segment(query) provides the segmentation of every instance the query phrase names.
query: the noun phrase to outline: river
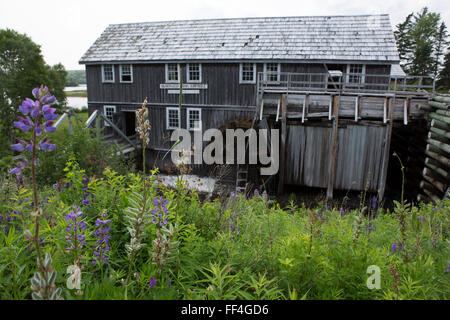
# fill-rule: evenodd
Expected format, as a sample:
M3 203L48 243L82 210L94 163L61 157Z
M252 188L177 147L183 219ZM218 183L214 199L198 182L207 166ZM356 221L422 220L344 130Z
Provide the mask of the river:
M67 97L67 105L70 107L77 109L82 109L83 107L87 107L87 97ZM82 90L86 90L86 85L79 85L81 86L73 87L67 87L63 90L66 92Z

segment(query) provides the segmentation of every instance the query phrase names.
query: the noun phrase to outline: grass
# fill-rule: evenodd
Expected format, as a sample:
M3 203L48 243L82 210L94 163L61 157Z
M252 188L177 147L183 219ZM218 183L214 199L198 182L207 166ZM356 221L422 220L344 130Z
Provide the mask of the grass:
M74 91L69 91L65 92L66 96L69 97L87 97L87 91L85 90L78 90Z

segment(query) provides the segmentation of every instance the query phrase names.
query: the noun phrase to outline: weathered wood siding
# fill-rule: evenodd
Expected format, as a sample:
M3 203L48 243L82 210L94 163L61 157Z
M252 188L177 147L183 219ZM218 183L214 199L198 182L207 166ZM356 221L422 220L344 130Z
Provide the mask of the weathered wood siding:
M368 189L375 192L379 183L380 170L383 148L383 138L386 130L386 126L360 125L347 125L338 127L338 144L336 166L335 188L343 190L364 190L367 180L369 180ZM328 170L330 162L330 153L332 136L331 125L318 124L314 126L310 125L288 125L287 134L285 180L287 184L326 188L328 180Z

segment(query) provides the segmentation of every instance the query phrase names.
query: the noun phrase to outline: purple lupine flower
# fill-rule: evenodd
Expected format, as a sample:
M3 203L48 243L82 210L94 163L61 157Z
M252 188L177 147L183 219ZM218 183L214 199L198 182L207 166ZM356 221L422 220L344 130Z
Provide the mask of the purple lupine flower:
M69 221L67 226L65 230L69 233L66 236L67 241L70 246L66 249L69 251L75 249L75 241L79 250L86 244L85 235L82 233L87 229L86 223L82 220L83 214L80 207L72 206L72 211L65 216L65 220Z
M341 206L340 210L341 218L343 218L345 214L345 212L343 208Z
M50 94L47 87L42 85L38 88L34 88L32 91L33 95L37 100L33 101L31 98L26 98L19 107L19 111L26 117L17 116L18 121L13 122L13 126L24 132L28 132L31 128L34 136L33 140L36 144L30 140L26 143L18 138L18 143L11 145L11 147L14 151L21 152L25 150L30 152L35 148L38 150L51 151L55 149L57 145L53 144L45 138L40 141L35 141L34 137L40 137L43 133L42 126L47 133L54 132L53 122L44 120L54 120L59 116L53 112L57 110L49 106L57 101L55 97ZM21 174L23 166L15 164L15 168L10 171L11 174L15 174L18 176ZM37 159L33 159L33 164L37 164Z
M323 214L321 209L320 208L317 214L320 220L322 218L322 214Z
M450 265L448 265L446 271L447 273L450 272Z
M393 244L392 242L391 250L392 248L392 253L393 253L397 250L397 246L395 242Z
M375 226L373 225L369 225L371 226L366 227L366 229L368 233L369 234L374 231L375 231Z
M264 197L267 202L269 199L269 197L266 191L264 190L262 194Z
M153 199L153 202L156 208L152 210L153 221L151 221L155 224L159 223L160 226L164 225L168 223L168 218L167 220L168 214L168 210L166 206L169 203L166 199L165 201L161 195L160 199L156 198Z
M97 218L95 224L99 228L93 232L97 237L96 244L94 247L94 259L92 260L92 264L98 262L101 264L108 261L109 257L108 253L110 249L109 243L110 237L109 231L111 230L110 225L111 221L110 219L106 219L108 215L105 210L101 215L102 219Z
M230 197L231 200L234 201L236 197L236 193L235 192L231 192Z
M152 276L150 279L149 283L149 287L152 288L156 286L157 284L156 279Z
M167 279L168 283L168 287L171 287L172 285L170 277ZM448 271L447 270L447 272L448 272Z
M399 250L403 249L403 242L399 242Z
M254 194L255 198L257 196L259 196L259 194L260 194L258 189L257 188L254 190Z

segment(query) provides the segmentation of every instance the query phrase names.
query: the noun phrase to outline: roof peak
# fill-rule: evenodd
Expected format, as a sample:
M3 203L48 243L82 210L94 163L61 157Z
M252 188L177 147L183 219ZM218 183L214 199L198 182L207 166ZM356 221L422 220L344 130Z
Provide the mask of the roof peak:
M343 18L360 17L364 17L387 16L389 19L389 14L385 13L378 14L365 14L343 15L334 15L300 16L274 16L252 17L246 17L224 18L211 18L191 19L169 20L146 21L136 22L118 23L110 24L109 26L129 25L140 24L145 24L177 22L210 21L229 21L246 20L271 19L275 20L276 19L290 19L321 18Z

